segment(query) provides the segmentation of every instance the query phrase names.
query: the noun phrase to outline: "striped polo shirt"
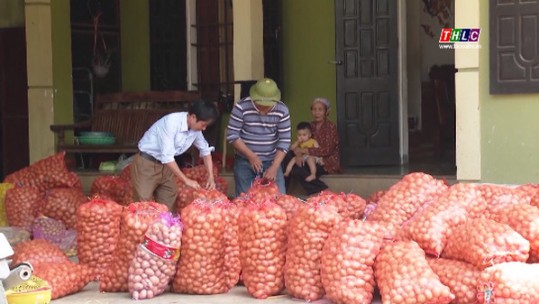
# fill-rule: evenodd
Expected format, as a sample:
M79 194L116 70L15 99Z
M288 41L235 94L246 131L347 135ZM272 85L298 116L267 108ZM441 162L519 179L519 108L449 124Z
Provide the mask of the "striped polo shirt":
M274 106L272 110L265 115L261 115L250 98L248 97L235 104L231 112L230 118L227 129L227 139L230 144L241 138L248 148L258 155L262 161L270 161L274 159L277 150L281 150L286 153L290 147L291 141L291 136L290 115L287 107L284 103L280 101Z

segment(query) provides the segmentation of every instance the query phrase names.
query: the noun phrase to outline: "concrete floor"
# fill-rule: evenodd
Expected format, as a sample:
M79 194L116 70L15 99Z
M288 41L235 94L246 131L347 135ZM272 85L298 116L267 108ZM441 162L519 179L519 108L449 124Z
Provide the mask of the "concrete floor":
M166 292L152 299L147 300L143 300L143 303L162 304L171 304L175 303L182 304L236 304L259 303L277 303L281 304L306 302L305 300L295 299L285 295L281 295L268 298L264 300L259 300L254 298L248 294L247 289L243 286L237 286L228 293L216 295L189 295ZM130 298L129 293L102 293L98 292L98 283L94 282L86 286L81 292L58 299L52 301L51 304L65 304L69 303L88 304L131 304L136 301ZM333 303L326 299L310 302L316 304L328 304ZM376 299L371 303L376 304L381 303L380 299Z

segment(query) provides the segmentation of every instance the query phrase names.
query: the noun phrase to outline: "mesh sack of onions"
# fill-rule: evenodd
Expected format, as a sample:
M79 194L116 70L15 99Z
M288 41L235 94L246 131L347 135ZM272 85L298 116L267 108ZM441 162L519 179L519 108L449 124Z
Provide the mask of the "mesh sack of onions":
M530 194L527 187L518 187L505 185L491 184L480 184L478 187L481 192L483 197L489 206L490 205L501 203L519 203L529 204L533 195Z
M239 232L240 257L242 272L242 280L248 291L255 298L262 299L278 294L284 289L284 278L283 269L285 262L285 258L287 243L287 233L286 235L287 223L286 212L279 206L269 199L259 203L254 203L243 208L238 219Z
M0 227L8 226L8 222L5 210L5 195L8 189L10 189L14 187L14 185L9 183L0 183Z
M191 179L195 180L200 183L206 182L208 179L208 173L206 169L205 165L196 165L198 166L182 168L181 170L185 175L185 176ZM219 168L218 167L214 165L212 169L213 171L213 177L217 177L219 172Z
M398 242L386 245L380 252L374 265L376 281L379 288L383 303L435 303L440 304L449 303L456 298L447 286L441 283L439 278L431 269L426 259L425 254L418 244L412 241L406 242Z
M461 304L476 303L477 289L477 285L479 281L481 270L473 265L466 262L455 260L440 258L426 258L431 268L438 276L441 282L448 287L455 296L455 300L451 303Z
M481 269L499 263L514 261L526 262L529 256L530 243L510 227L510 226L486 219L471 219L455 227L448 239L442 254L443 257L465 261Z
M482 196L477 184L462 183L451 186L449 190L436 200L432 201L424 206L411 218L409 223L403 228L410 239L418 243L425 252L432 255L439 256L444 248L447 240L455 226L465 222L470 217L477 217L484 213L487 206L486 202Z
M428 174L415 172L408 174L395 184L388 189L382 197L378 200L376 209L369 215L368 220L385 222L389 224L391 228L389 234L392 235L391 230L395 231L407 220L422 206L426 203L436 199L447 190L447 186L442 180L438 180Z
M238 219L241 212L241 207L233 204L229 201L225 201L220 204L220 207L224 209L225 213L225 217L228 227L226 232L225 230L225 244L227 244L225 252L225 269L226 283L228 288L231 288L237 285L240 279L241 270L241 266L239 250L239 232Z
M228 283L225 259L228 245L226 241L227 230L232 229L229 225L228 210L225 206L231 203L227 201L215 201L203 199L197 199L182 210L181 215L184 226L180 258L172 286L172 292L195 294L217 294L227 292L231 287Z
M128 283L128 287L132 298L136 300L150 299L164 292L176 271L176 266L180 251L182 227L179 217L175 217L169 212L165 212L160 215L159 219L150 225L144 236L144 241L138 247L134 257L129 266Z
M289 222L286 257L284 272L285 285L288 293L295 298L304 299L308 301L313 301L319 299L325 294L320 275L320 266L323 246L329 234L333 228L341 219L336 207L325 204L315 206L304 205L295 214Z
M178 190L178 197L176 198L175 207L178 212L181 212L182 209L198 198L210 200L224 200L222 201L228 200L227 196L223 192L218 189L208 190L203 188L197 189L192 188L180 182L177 182Z
M372 203L377 204L380 199L386 192L386 190L379 190L374 192L366 199L367 203Z
M68 231L65 226L61 221L51 218L43 216L38 216L34 221L32 227L32 235L33 239L44 239L49 241L59 247L62 251L66 252L71 252L76 249L76 232L73 230Z
M287 219L289 222L298 209L305 205L305 203L296 197L290 195L284 194L280 195L275 198L275 203L285 210L287 217Z
M14 226L22 228L30 232L33 221L37 215L43 204L43 196L41 191L33 187L15 187L7 190L5 198L5 209L7 218L10 226Z
M344 220L334 226L323 247L321 262L321 280L326 293L326 297L335 303L371 303L375 285L373 265L380 248L385 231L381 226L373 222L365 222L358 220Z
M89 283L95 280L95 275L94 270L86 265L77 264L68 260L69 261L54 263L46 262L33 265L34 270L33 274L47 281L52 288L52 299L56 299L71 294L78 292L84 288Z
M137 246L144 241L144 236L149 226L158 219L162 212L168 212L168 206L155 202L138 202L130 204L123 209L120 227L120 233L115 251L108 267L101 278L99 287L100 291L117 292L124 292L129 291L128 286L128 272L130 264L134 257L136 252Z
M80 179L76 173L68 171L64 160L65 152L61 152L38 161L27 167L13 173L7 176L4 181L15 184L17 186L31 186L43 191L53 188L60 187L74 187L81 188L82 185Z
M277 185L274 181L267 180L266 178L262 178L256 177L251 187L246 194L250 197L251 201L256 202L263 202L267 200L273 200L280 195L280 192Z
M477 285L477 303L483 303L490 304L494 303L523 304L539 303L539 281L537 278L539 271L539 264L528 264L517 262L508 262L499 264L486 268L481 272L479 281Z
M70 260L63 251L57 246L51 242L44 239L37 239L35 240L31 240L19 243L14 248L14 255L11 257L12 261L12 265L16 265L23 262L29 262L33 265L41 263L62 263Z
M109 176L105 175L98 177L93 181L90 192L92 196L99 195L107 197L111 199L121 205L127 205L133 202L133 191L130 179L129 181L119 176Z
M123 179L129 182L131 182L131 164L129 164L121 170L120 174L118 176Z
M228 184L227 180L222 177L216 176L215 179L215 185L216 183L215 189L224 194L227 194L228 192Z
M527 240L529 241L530 245L529 257L528 262L534 263L539 261L539 223L536 218L539 218L539 208L531 205L523 204L516 204L511 203L507 204L490 205L489 209L486 213L488 214L486 218L491 219L497 222L509 225L512 228Z
M366 203L364 199L357 195L353 194L347 194L343 193L337 194L328 190L325 190L321 192L320 191L319 195L311 197L307 200L307 203L312 205L321 203L333 205L336 207L340 215L345 219L359 219L363 215Z
M89 201L88 199L84 194L81 189L75 188L54 188L45 192L44 203L40 210L42 214L48 217L62 221L66 226L68 228L75 228L77 220L76 213L79 206Z
M76 227L77 235L77 255L80 263L88 265L96 269L98 275L101 275L109 266L112 261L120 234L120 224L123 207L113 201L98 198L94 198L88 202L81 205L77 210L77 223Z

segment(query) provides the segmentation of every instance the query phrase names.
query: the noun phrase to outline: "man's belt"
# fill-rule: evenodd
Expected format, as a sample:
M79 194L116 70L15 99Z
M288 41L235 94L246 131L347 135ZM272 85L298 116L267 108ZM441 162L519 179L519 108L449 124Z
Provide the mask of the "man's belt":
M139 151L139 154L141 157L156 163L161 164L161 162L149 154L141 151Z

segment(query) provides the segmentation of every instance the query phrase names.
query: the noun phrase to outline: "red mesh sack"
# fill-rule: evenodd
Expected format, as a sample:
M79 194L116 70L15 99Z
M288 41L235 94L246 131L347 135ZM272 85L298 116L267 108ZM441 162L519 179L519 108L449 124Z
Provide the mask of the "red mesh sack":
M273 295L279 294L284 288L284 282L283 269L285 262L285 256L287 243L286 232L287 223L286 212L280 207L270 200L257 204L252 204L242 209L242 211L238 219L239 232L240 257L242 272L242 280L249 293L256 298L263 299Z
M316 196L310 197L306 202L311 205L321 204L327 204L332 205L336 207L340 215L345 219L359 219L363 214L365 207L366 203L364 199L357 195L353 194L348 194L342 193L338 194L328 190L324 190Z
M221 201L217 202L204 199L197 199L182 210L181 215L184 225L184 232L182 236L182 243L180 259L175 277L173 281L172 288L172 292L195 294L214 294L225 293L231 288L228 284L225 261L226 250L227 246L226 239L226 231L231 228L227 219L227 210L221 206L230 203Z
M260 178L256 177L251 187L246 194L250 197L251 201L256 202L263 202L269 199L273 200L274 199L281 194L276 183L265 178Z
M77 223L76 227L77 233L77 254L80 264L86 264L96 269L98 275L101 275L109 266L116 248L120 233L120 227L121 215L123 207L112 201L98 198L94 198L88 202L81 205L77 211Z
M498 303L496 304L505 303L524 304L539 303L539 281L536 276L539 272L539 264L528 264L517 262L509 262L495 265L482 270L477 287L478 292L477 297L477 303Z
M155 202L135 202L124 208L120 226L120 233L115 251L111 262L101 278L99 287L100 291L117 292L122 292L129 291L127 282L129 266L135 255L137 247L140 243L144 241L144 236L150 224L157 220L162 212L168 212L168 206Z
M448 189L447 185L442 181L436 179L430 175L423 173L410 173L405 176L398 182L389 188L377 203L377 207L368 217L369 220L385 222L389 224L391 229L388 231L391 236L395 233L390 231L396 230L418 210L422 206L426 203L437 199L443 193Z
M178 212L179 212L188 205L195 200L200 198L201 199L212 201L216 201L220 200L225 201L229 201L225 194L216 189L212 190L208 190L203 188L197 189L192 188L182 183L178 184L178 196L176 200L175 207Z
M14 251L14 255L11 257L12 261L12 265L16 265L23 262L30 262L33 266L40 263L61 263L69 261L69 259L63 251L59 247L55 245L51 242L43 239L39 239L35 240L31 240L20 243L15 246Z
M337 223L329 235L323 247L321 262L321 280L326 293L326 297L335 303L371 303L375 285L373 265L380 248L385 231L381 226L373 222L365 222L357 220L345 220Z
M5 197L5 210L7 219L10 226L14 226L22 228L30 232L33 221L41 208L43 204L43 195L38 189L31 187L17 187L7 190Z
M284 194L279 196L275 199L275 203L281 207L286 212L287 218L290 221L293 216L298 209L305 205L305 203L299 199L293 196Z
M190 179L196 180L196 181L200 183L205 182L208 180L208 173L206 169L205 165L199 165L189 168L182 168L182 172ZM213 171L213 177L217 177L219 173L219 169L218 167L214 165L212 169Z
M119 177L126 181L131 182L131 164L129 164L120 172Z
M136 300L150 299L164 292L168 286L176 271L176 264L179 257L181 241L182 227L179 217L173 217L171 213L167 212L161 214L159 219L150 225L144 237L144 240L138 247L134 257L129 266L128 283L128 287L132 298Z
M477 284L479 281L481 270L466 262L455 260L440 258L426 258L431 268L438 276L441 282L448 287L455 296L455 300L451 303L462 304L475 303L477 294Z
M426 259L425 254L418 244L412 241L406 242L398 242L386 245L380 252L374 265L376 281L379 288L383 303L435 303L440 304L449 303L456 298L451 292L449 288L441 283L438 276L431 269Z
M376 204L380 199L386 192L386 190L378 190L380 191L376 191L369 196L366 200L368 203L372 203Z
M216 176L215 178L215 182L216 186L215 185L216 190L222 193L226 196L226 195L228 192L228 184L227 180L221 177Z
M70 261L64 261L66 262L52 263L45 262L33 265L34 271L34 275L47 281L52 288L52 299L56 299L71 294L81 291L88 283L95 280L95 275L92 268L91 268L86 265L77 264Z
M291 296L309 301L313 301L319 299L325 294L320 275L322 249L329 234L333 228L341 219L336 207L329 205L310 206L305 205L298 210L289 222L286 261L284 271L284 278L287 291Z
M61 152L38 161L28 167L10 174L5 178L5 182L12 183L19 187L26 186L32 186L42 191L58 187L81 187L81 181L77 174L68 171L64 160L65 152Z
M539 262L539 223L537 220L539 217L539 210L537 207L525 204L499 204L494 206L489 206L488 214L487 218L503 224L509 225L514 230L527 240L529 241L530 245L529 257L528 262L533 262L531 263Z
M98 177L93 181L90 192L92 196L97 195L101 195L109 198L121 205L125 206L133 202L133 191L132 186L130 180L126 180L120 177L116 176L109 176L105 175Z
M66 226L68 228L75 228L77 220L76 213L79 206L89 201L88 199L84 194L81 189L75 188L54 188L49 190L45 193L43 206L41 208L41 213L48 217L62 221Z
M479 190L478 185L474 184L461 183L453 186L439 198L427 204L412 217L409 223L403 228L410 239L418 243L425 252L432 255L439 256L444 248L448 237L450 236L455 226L465 222L469 218L479 217L485 211L487 204Z
M225 266L226 284L229 289L237 285L240 279L241 269L239 239L239 232L238 219L241 212L241 207L238 206L231 203L223 203L222 206L226 211L226 219L228 227L225 233L225 244L227 244L225 254Z
M465 261L481 269L496 264L505 262L516 261L525 262L529 256L529 242L511 228L510 226L486 219L470 219L464 223L456 226L448 239L442 254L443 257Z

